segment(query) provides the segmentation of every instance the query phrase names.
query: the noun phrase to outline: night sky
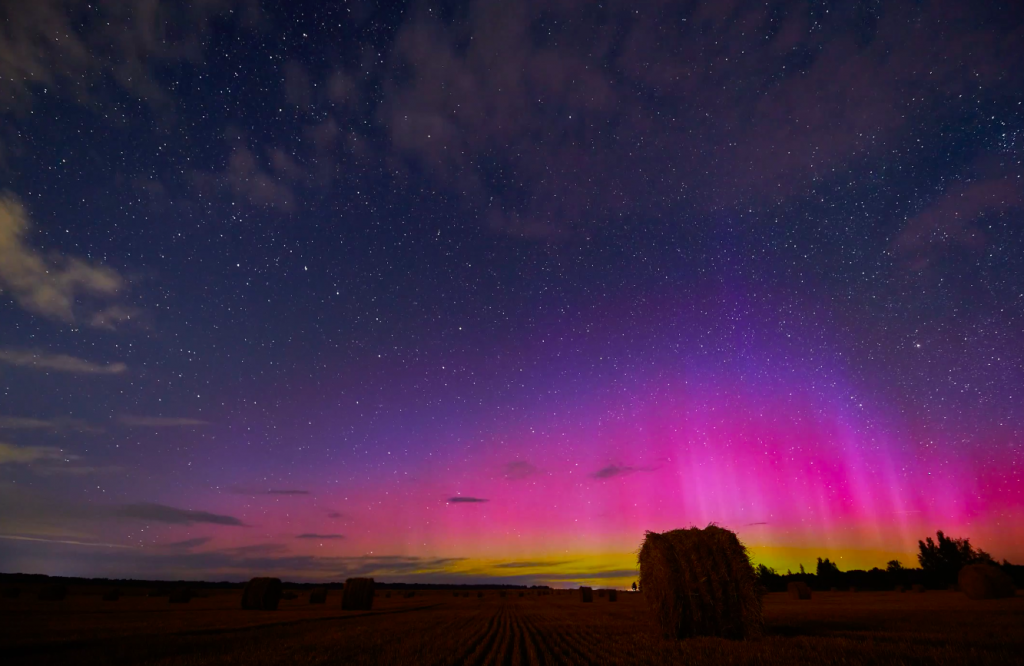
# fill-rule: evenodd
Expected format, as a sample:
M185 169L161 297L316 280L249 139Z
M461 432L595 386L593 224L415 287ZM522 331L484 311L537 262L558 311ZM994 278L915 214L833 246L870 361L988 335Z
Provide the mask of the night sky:
M916 541L941 529L1009 561L1024 562L1024 7L1020 2L470 1L258 3L254 0L34 0L0 7L0 571L143 578L339 580L360 573L391 581L629 584L643 532L714 523L736 530L756 561L785 570L828 555L843 569L883 566L892 557L915 566Z

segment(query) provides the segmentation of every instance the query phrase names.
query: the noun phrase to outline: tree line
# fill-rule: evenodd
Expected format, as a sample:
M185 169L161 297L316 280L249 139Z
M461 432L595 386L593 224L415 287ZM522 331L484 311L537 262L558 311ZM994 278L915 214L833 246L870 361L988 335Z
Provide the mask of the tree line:
M826 558L817 558L815 572L809 573L801 563L799 572L787 571L785 575L763 564L757 565L757 575L762 585L770 591L785 591L789 582L805 582L814 589L823 590L834 588L841 589L890 590L899 585L908 586L918 584L935 589L942 589L956 584L959 571L964 566L979 562L987 562L1000 567L1010 575L1017 587L1024 587L1024 566L1011 564L1004 559L1002 563L996 562L989 553L974 547L967 538L949 538L941 530L936 533L936 539L929 537L918 542L919 551L917 558L919 567L909 568L897 559L889 561L885 569L857 570L841 571L836 563Z

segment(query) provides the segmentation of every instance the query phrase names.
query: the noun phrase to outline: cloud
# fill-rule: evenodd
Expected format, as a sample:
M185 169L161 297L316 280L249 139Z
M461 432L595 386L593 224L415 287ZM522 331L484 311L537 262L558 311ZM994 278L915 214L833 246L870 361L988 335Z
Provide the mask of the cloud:
M289 489L273 489L266 491L266 495L282 495L289 496L308 495L311 493L305 490Z
M47 419L16 417L0 417L0 429L42 430L59 431L74 431L95 433L103 432L103 428L99 427L78 419L66 418Z
M656 467L636 467L616 464L612 463L590 475L592 478L601 479L607 479L639 472L652 472L656 470Z
M119 298L127 288L127 283L115 270L74 257L65 257L55 254L45 257L26 243L26 236L30 228L30 222L23 206L17 198L8 194L0 196L0 290L8 292L21 307L30 312L52 320L70 324L81 323L100 328L113 328L117 324L129 319L136 311L122 306L109 307L89 313L89 304L78 305L83 298L101 302Z
M591 476L598 479L606 479L629 474L638 471L637 468L626 466L622 466L614 464L611 464L593 473Z
M343 534L327 534L307 533L296 535L297 539L326 540L340 540L346 538Z
M124 425L132 427L152 427L156 428L175 427L189 427L210 425L207 421L192 418L170 417L158 417L136 416L125 415L117 418L118 422Z
M169 524L183 525L202 524L211 524L231 526L246 526L241 520L231 516L216 514L204 511L181 509L155 503L137 503L120 507L115 511L116 515L123 517Z
M127 366L121 362L106 364L99 364L63 354L52 354L42 351L34 350L0 349L0 362L19 367L26 367L41 370L50 370L78 374L121 374L127 370Z
M68 545L111 548L132 549L135 547L129 545L79 541L75 540L61 539L51 539L16 535L0 534L0 539L4 539L20 541L37 542Z
M167 94L158 83L153 70L161 64L176 61L198 62L214 19L228 15L236 16L245 25L259 22L259 9L255 0L208 0L179 4L164 0L126 0L108 3L85 3L74 0L39 0L10 4L4 11L5 28L4 39L0 41L0 111L30 105L33 89L41 87L63 91L76 100L92 103L108 81L124 92L157 105L167 102Z
M245 139L235 131L229 128L229 150L226 167L223 172L197 172L193 174L194 184L201 193L227 192L234 200L248 205L273 209L287 213L294 209L296 198L294 186L306 176L306 172L292 156L280 149L265 151L268 157L261 159L261 154L249 147Z
M481 503L488 502L488 499L464 496L455 496L449 498L447 502L454 503Z
M170 549L180 549L185 550L204 545L212 540L212 537L197 537L181 541L169 543L162 546L162 547Z
M499 3L476 0L451 18L439 19L436 13L411 11L395 37L391 75L376 114L390 136L395 170L427 171L493 230L526 238L569 238L617 221L641 200L650 208L682 205L704 211L753 203L775 204L807 193L825 178L839 178L859 160L884 155L907 136L933 121L936 108L971 110L966 91L1016 95L1024 76L1013 64L1024 59L1024 44L1013 21L998 22L956 2L853 4L825 13L808 3L664 2L644 3L610 0L597 9L579 2L550 3L539 0Z
M576 560L563 560L559 561L520 561L504 563L493 565L493 568L502 569L538 568L556 567L574 562Z
M504 467L504 477L511 480L518 480L527 478L539 472L538 468L526 461L515 461L507 463Z
M29 446L21 447L0 442L0 464L28 464L40 461L64 461L66 457L62 450L54 447Z
M988 242L983 231L974 224L985 214L999 214L1022 207L1024 203L1024 179L1017 175L965 183L957 183L906 223L904 228L893 244L894 251L908 262L908 267L917 270L925 268L936 258L952 248L960 247L972 250L982 250Z

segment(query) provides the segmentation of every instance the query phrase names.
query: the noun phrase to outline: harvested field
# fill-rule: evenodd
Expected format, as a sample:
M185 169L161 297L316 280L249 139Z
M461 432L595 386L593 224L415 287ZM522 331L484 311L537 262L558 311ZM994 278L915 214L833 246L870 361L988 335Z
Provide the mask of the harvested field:
M961 593L943 591L920 595L891 592L816 593L811 601L792 600L783 592L764 598L765 637L745 642L703 637L681 641L662 640L653 633L647 606L639 594L621 592L617 603L581 604L576 594L452 598L450 591L423 591L408 600L401 595L376 600L372 611L341 611L337 604L311 605L303 598L282 601L277 611L242 611L240 590L215 592L184 605L169 605L168 600L124 593L118 604L103 604L99 594L85 596L72 590L61 605L37 600L33 594L0 601L0 645L4 646L5 664L157 664L164 666L215 664L559 664L566 663L661 664L666 663L755 664L1024 664L1024 596L974 602Z

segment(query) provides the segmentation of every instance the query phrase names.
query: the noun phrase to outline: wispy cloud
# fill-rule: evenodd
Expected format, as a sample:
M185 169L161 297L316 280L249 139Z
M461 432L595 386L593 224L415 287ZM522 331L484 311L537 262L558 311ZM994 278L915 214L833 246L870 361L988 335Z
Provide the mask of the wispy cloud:
M126 545L82 541L62 539L49 539L16 535L0 534L0 539L58 544L98 547L128 549L132 549L135 547Z
M593 473L591 476L597 479L606 479L629 474L638 471L634 468L629 466L622 466L614 464L611 464Z
M231 516L217 514L205 511L181 509L155 503L137 503L120 507L116 510L116 514L123 517L156 522L181 525L202 524L211 524L231 526L247 526L240 519Z
M307 533L296 535L296 539L325 540L340 540L346 538L343 534L329 534Z
M570 560L550 561L539 560L535 561L519 561L496 564L492 568L501 569L528 569L557 567L574 562L576 560Z
M57 461L65 459L65 454L59 449L54 447L32 446L27 446L21 447L5 443L0 443L0 465L5 464L28 464L42 460Z
M448 502L453 503L481 503L488 502L488 499L474 497L464 496L456 496L448 498Z
M64 418L50 419L29 418L23 417L0 416L0 429L41 430L59 431L64 430L71 430L83 432L103 432L102 428L77 419Z
M50 370L75 374L104 374L109 375L120 374L126 371L127 367L124 363L118 362L107 364L98 364L75 357L63 354L52 354L38 350L0 349L0 362L19 367L25 367L40 370Z
M109 301L119 297L126 290L127 282L114 270L76 257L45 256L25 241L31 225L21 201L9 194L0 196L0 286L25 310L52 320L70 324L80 323L101 328L113 328L115 324L130 317L135 311L119 305L117 310L102 307L90 314L81 311L89 306L79 305L83 297L96 301Z
M305 490L289 489L273 489L266 491L266 495L282 495L287 496L308 495L311 493Z
M207 544L212 540L212 537L198 537L170 543L161 546L164 548L186 550Z
M117 418L119 423L131 427L152 427L156 428L175 427L192 427L209 425L208 421L192 418L172 417L135 416L125 415Z
M513 480L519 480L527 478L536 474L539 472L538 468L526 461L515 461L505 464L503 472L506 479Z

